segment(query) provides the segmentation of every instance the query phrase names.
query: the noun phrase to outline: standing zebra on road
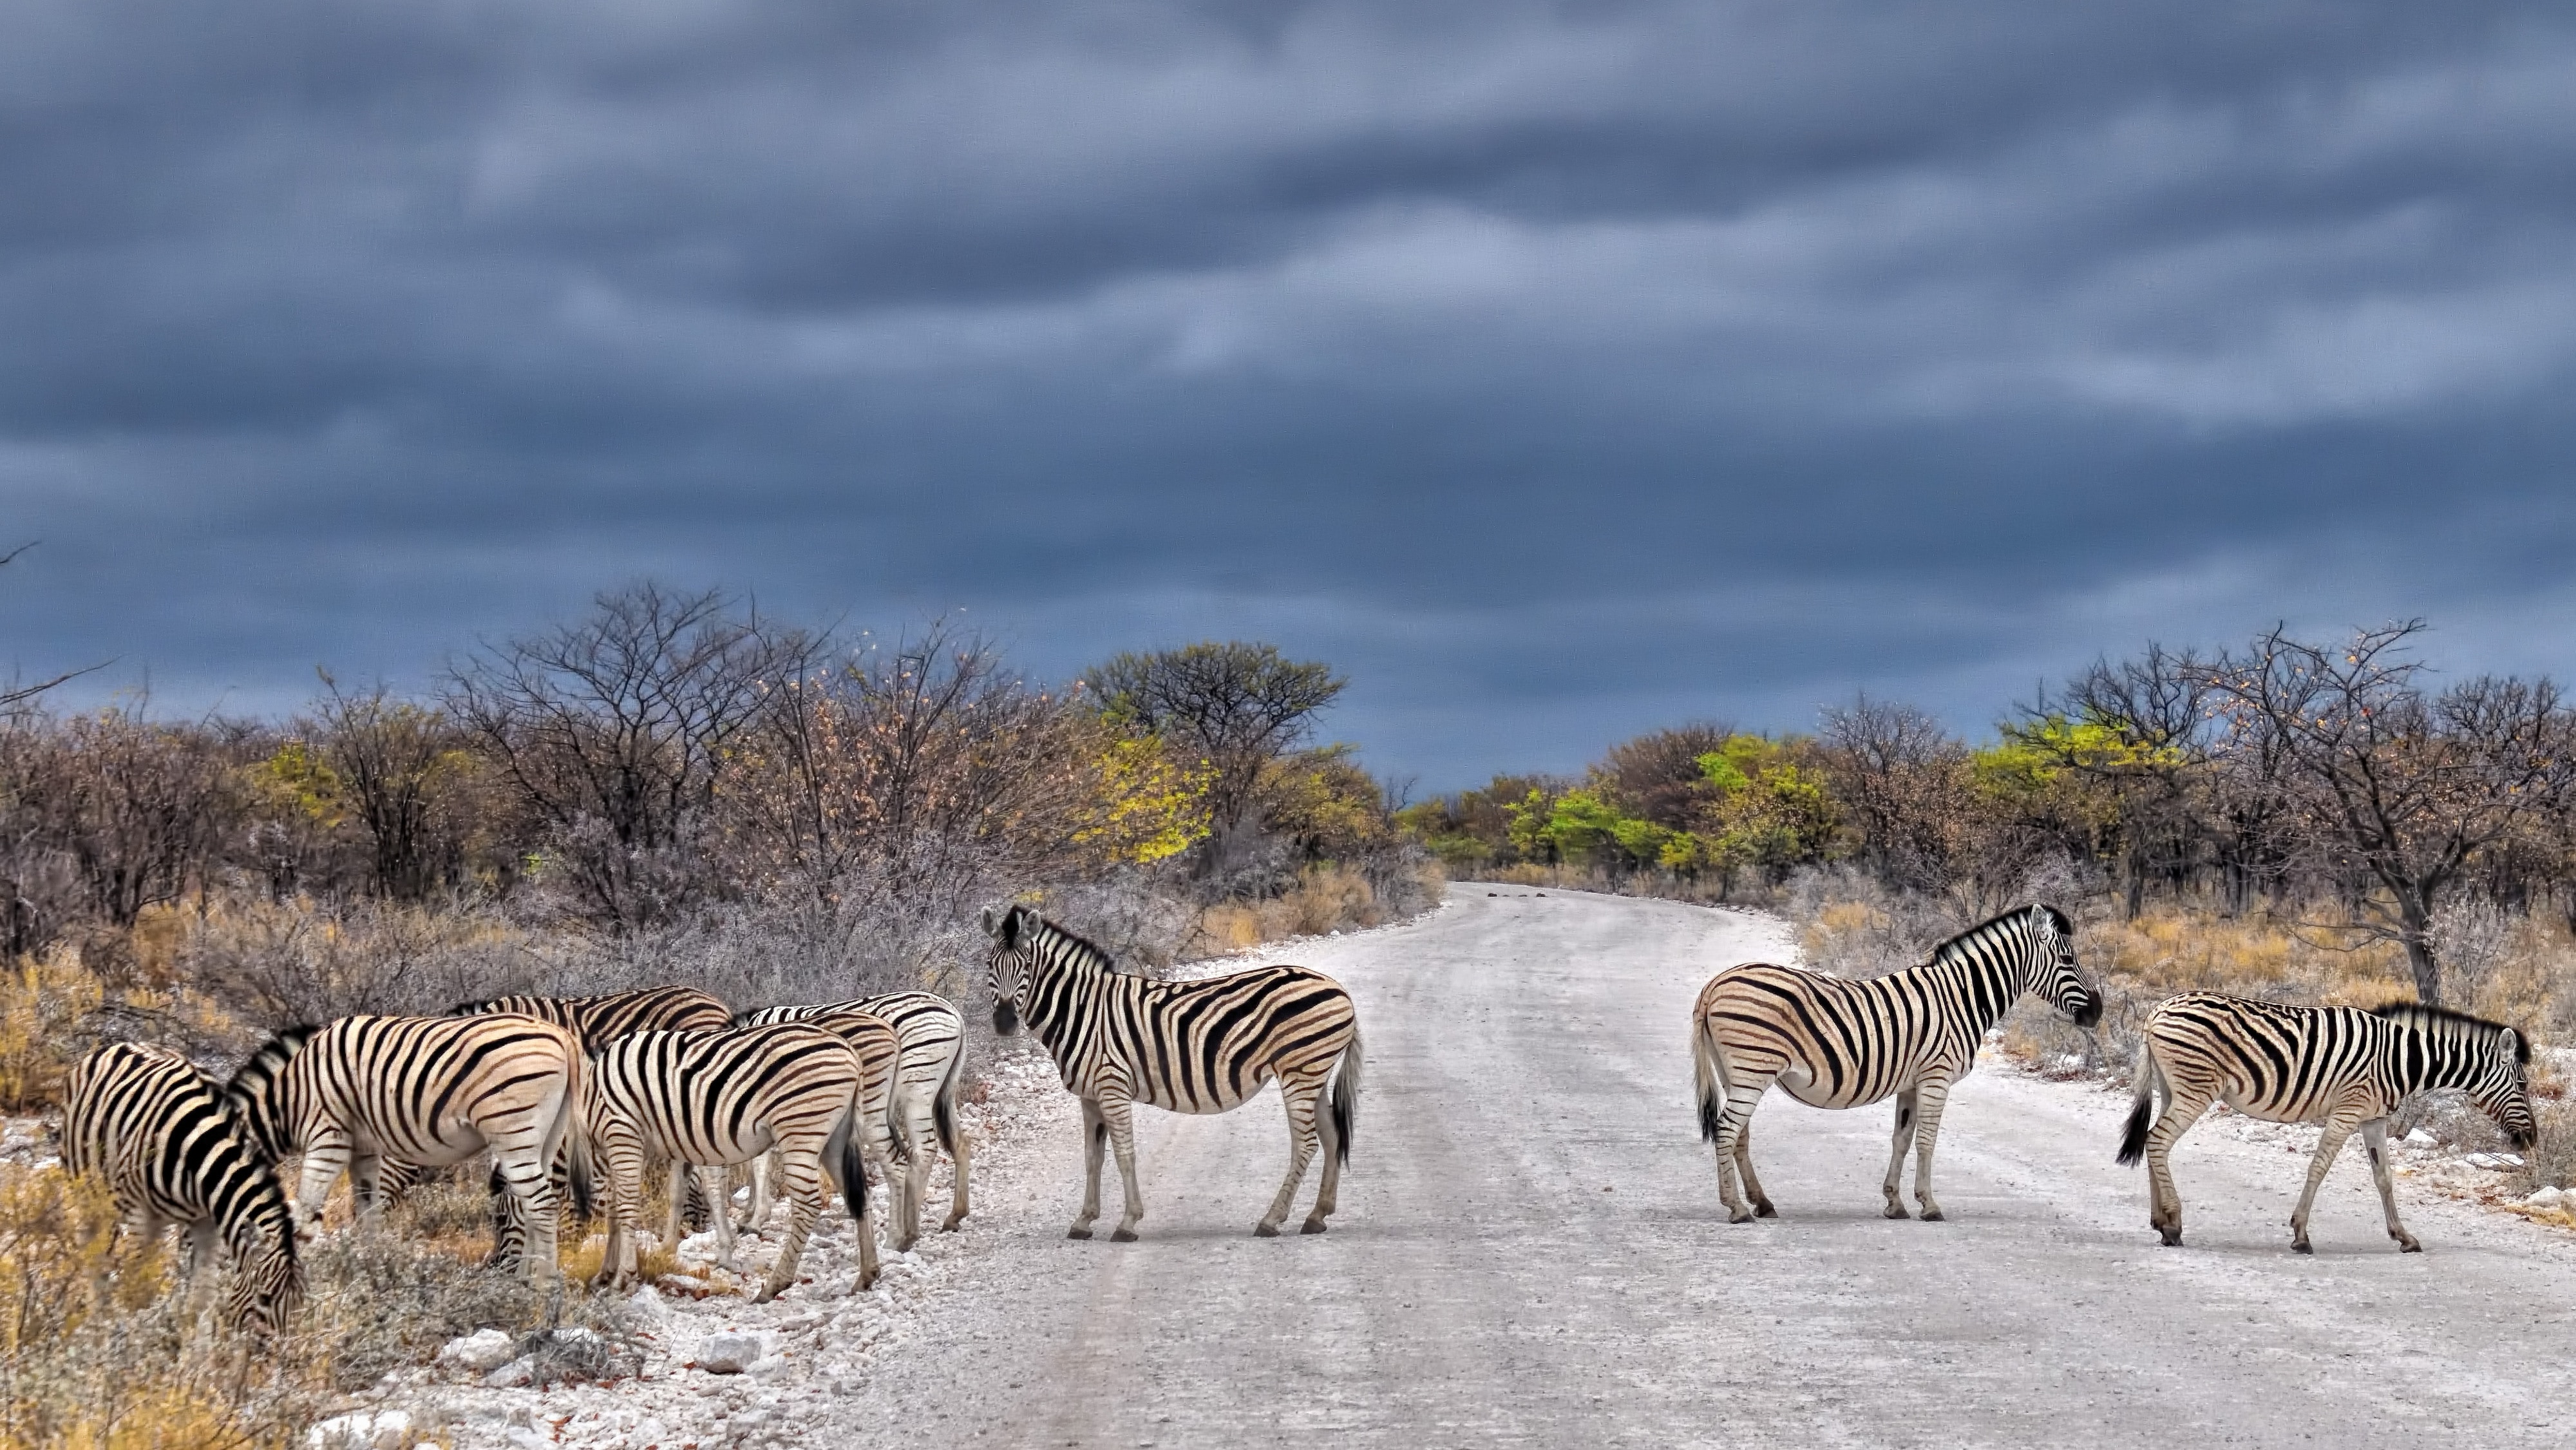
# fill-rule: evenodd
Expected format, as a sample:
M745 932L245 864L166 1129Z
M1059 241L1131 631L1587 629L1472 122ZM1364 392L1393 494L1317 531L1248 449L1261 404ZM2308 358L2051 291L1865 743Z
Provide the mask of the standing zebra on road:
M1931 1189L1932 1164L1941 1117L1951 1086L1970 1071L1983 1034L2022 995L2040 995L2079 1026L2090 1028L2101 1015L2101 999L2077 963L2068 918L2052 907L2032 904L1997 917L1939 945L1927 963L1859 982L1797 968L1752 962L1720 972L1703 987L1693 1010L1693 1042L1702 1138L1715 1144L1721 1197L1734 1223L1775 1214L1750 1161L1750 1117L1773 1082L1809 1106L1842 1109L1897 1098L1892 1154L1883 1186L1886 1218L1908 1217L1898 1186L1910 1140L1916 1155L1915 1195L1927 1222L1944 1217Z
M2407 1253L2422 1247L2399 1221L2386 1142L2387 1118L2406 1097L2433 1088L2460 1088L2524 1150L2537 1136L2527 1088L2528 1041L2513 1027L2442 1009L2400 1001L2372 1010L2300 1007L2199 991L2168 999L2149 1016L2134 1085L2134 1103L2116 1161L2128 1167L2145 1157L2150 1173L2151 1223L2168 1247L2182 1242L2182 1206L2170 1171L2169 1151L2216 1099L2249 1116L2285 1123L2324 1124L2291 1225L2293 1251L2312 1254L2307 1224L2317 1190L2346 1139L2358 1128L2363 1135L2390 1236ZM2166 1101L2161 1115L2153 1107L2159 1090Z
M174 1050L127 1043L97 1047L72 1069L67 1086L61 1137L63 1163L73 1173L103 1175L128 1228L149 1241L170 1223L187 1229L186 1285L192 1293L199 1274L215 1260L218 1242L230 1246L234 1271L223 1305L226 1321L264 1335L276 1334L303 1297L292 1212L270 1162L237 1121L220 1087Z
M890 1024L902 1046L895 1092L896 1109L910 1157L909 1171L889 1183L896 1247L908 1250L918 1238L918 1219L926 1195L933 1140L954 1163L951 1209L940 1230L953 1232L969 1212L968 1143L957 1126L956 1097L963 1060L964 1022L961 1012L945 998L929 992L906 991L824 1005L777 1006L741 1015L741 1026L813 1020L841 1012L865 1012Z
M823 1206L821 1179L830 1175L856 1225L861 1263L858 1287L865 1290L878 1276L878 1254L867 1216L863 1147L871 1127L862 1117L866 1076L855 1049L831 1031L801 1023L718 1031L637 1033L622 1038L597 1057L585 1110L609 1183L610 1232L600 1274L619 1290L635 1277L647 1158L711 1167L747 1163L777 1148L792 1216L789 1233L755 1303L768 1301L793 1281L802 1248ZM722 1260L733 1263L734 1240L730 1215L720 1209L714 1216ZM887 1028L885 1077L890 1078L894 1047ZM885 1134L882 1116L873 1131Z
M1131 1112L1136 1102L1180 1113L1215 1113L1240 1105L1274 1077L1279 1081L1292 1141L1287 1176L1254 1233L1275 1237L1316 1148L1324 1152L1321 1185L1302 1232L1321 1233L1335 1208L1340 1168L1346 1163L1359 1095L1362 1051L1355 1009L1348 992L1328 976L1297 966L1271 966L1195 981L1159 981L1117 972L1106 952L1021 906L985 920L995 942L989 965L996 1031L1009 1036L1023 1017L1055 1058L1063 1082L1082 1100L1087 1156L1086 1196L1068 1237L1087 1240L1098 1213L1103 1141L1114 1147L1125 1190L1124 1214L1111 1239L1131 1242L1144 1211L1134 1161Z
M461 1018L347 1017L320 1028L289 1027L253 1054L225 1089L238 1117L271 1161L303 1155L294 1209L299 1230L313 1221L342 1172L349 1171L362 1210L378 1204L377 1179L386 1160L439 1168L491 1148L498 1178L529 1227L528 1272L537 1283L555 1279L559 1199L549 1166L562 1151L572 1196L586 1216L591 1164L579 1108L588 1062L576 1035L560 1026L519 1015L496 1014Z

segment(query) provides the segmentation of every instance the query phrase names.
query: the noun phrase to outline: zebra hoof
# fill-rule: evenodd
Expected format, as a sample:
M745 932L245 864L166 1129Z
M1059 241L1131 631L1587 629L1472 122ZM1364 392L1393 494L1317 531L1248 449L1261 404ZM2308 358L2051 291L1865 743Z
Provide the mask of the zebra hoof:
M2294 1242L2292 1246L2293 1252L2304 1255L2313 1255L2314 1251L2311 1243L2303 1239Z
M1326 1223L1318 1219L1310 1219L1303 1222L1300 1229L1300 1234L1320 1234L1327 1231Z
M2164 1229L2160 1228L2159 1231L2163 1247L2177 1247L2182 1246L2183 1240L2180 1229Z
M1138 1235L1131 1229L1122 1227L1112 1232L1110 1237L1112 1242L1129 1243L1137 1241Z
M1278 1236L1279 1232L1276 1226L1265 1222L1256 1225L1254 1231L1255 1237L1274 1238Z
M1755 1206L1756 1217L1773 1218L1778 1216L1777 1211L1772 1202L1766 1199L1758 1200Z
M1729 1223L1743 1223L1755 1221L1756 1215L1752 1209L1742 1209L1730 1210Z
M964 1215L951 1215L942 1222L940 1232L957 1232Z
M2405 1253L2419 1253L2423 1250L2420 1242L2411 1237L2400 1240L2400 1252Z
M1929 1208L1920 1213L1919 1217L1922 1222L1936 1222L1943 1221L1944 1215L1938 1208Z
M1066 1236L1069 1240L1090 1240L1093 1236L1093 1232L1088 1226L1078 1226L1069 1230Z
M1890 1202L1883 1211L1883 1217L1890 1219L1905 1219L1911 1217L1909 1211L1901 1204Z

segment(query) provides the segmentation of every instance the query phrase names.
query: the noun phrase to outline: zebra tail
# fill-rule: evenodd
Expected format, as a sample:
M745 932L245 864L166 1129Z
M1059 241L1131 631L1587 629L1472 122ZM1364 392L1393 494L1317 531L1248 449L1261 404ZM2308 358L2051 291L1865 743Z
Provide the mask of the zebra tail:
M911 1125L903 1108L902 1094L895 1090L896 1084L891 1077L885 1097L885 1126L891 1161L907 1165L911 1162L915 1149L909 1137Z
M568 1119L561 1149L574 1212L585 1226L592 1220L595 1205L594 1172L589 1134L589 1056L576 1050L568 1064L566 1112Z
M867 1222L869 1190L854 1099L852 1112L845 1113L831 1140L826 1143L826 1152L838 1154L840 1184L845 1202L852 1218L864 1230Z
M954 1053L942 1082L933 1097L931 1105L935 1132L940 1149L954 1161L963 1161L958 1149L955 1099L965 1054L962 1042L958 1051Z
M1703 1140L1713 1142L1718 1138L1724 1112L1728 1083L1723 1051L1705 1014L1695 1013L1693 1029L1693 1052L1699 1122Z
M1347 1165L1358 1105L1363 1061L1362 1039L1355 1024L1352 1036L1341 1057L1331 1089L1329 1109L1336 1132L1336 1149L1340 1163Z
M2142 1159L2153 1118L2154 1091L2157 1069L2151 1054L2142 1043L2133 1085L2133 1107L2126 1124L2116 1161L2119 1166L2136 1166Z

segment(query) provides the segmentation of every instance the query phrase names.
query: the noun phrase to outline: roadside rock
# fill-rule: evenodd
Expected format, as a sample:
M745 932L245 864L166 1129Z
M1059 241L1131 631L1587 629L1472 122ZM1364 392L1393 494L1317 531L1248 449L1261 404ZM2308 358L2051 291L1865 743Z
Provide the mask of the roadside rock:
M694 1357L698 1367L714 1374L740 1374L774 1354L778 1335L769 1331L742 1332L725 1331L709 1335L699 1345Z

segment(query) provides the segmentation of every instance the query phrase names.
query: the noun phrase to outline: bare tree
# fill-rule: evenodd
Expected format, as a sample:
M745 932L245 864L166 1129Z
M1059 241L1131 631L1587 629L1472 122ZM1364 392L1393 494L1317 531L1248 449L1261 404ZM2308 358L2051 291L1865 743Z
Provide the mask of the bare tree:
M720 590L678 594L650 582L598 596L587 618L481 649L449 669L443 700L549 837L549 865L594 920L623 929L664 917L707 883L686 859L699 842L723 752L758 718L767 684L803 675L819 643L800 632L776 628Z
M1268 643L1201 642L1177 650L1120 654L1087 672L1084 679L1107 711L1206 759L1214 774L1207 798L1219 856L1255 809L1264 768L1308 739L1315 715L1335 701L1348 682L1322 663L1290 661Z
M1713 802L1715 792L1699 763L1702 757L1722 750L1735 733L1729 725L1696 722L1632 738L1612 747L1593 772L1596 778L1640 817L1670 829L1691 829Z
M320 674L325 694L316 704L311 733L350 811L367 837L375 892L398 901L419 902L460 875L463 863L462 823L453 818L454 799L472 768L466 731L443 708L393 698L381 682L361 693L345 692L326 670Z
M1935 718L1910 705L1869 699L1864 693L1850 705L1825 709L1819 738L1836 790L1860 828L1865 865L1881 879L1905 888L1939 890L1950 884L1966 807L1963 777L1967 751Z
M2576 793L2576 727L2552 682L2490 677L2470 679L2428 696L2419 679L2425 667L2408 653L2423 622L2409 621L2361 631L2341 648L2298 641L2277 627L2211 667L2206 678L2231 724L2229 749L2267 751L2305 831L2304 845L2319 866L2359 877L2369 888L2350 893L2352 925L2404 947L2421 999L2439 1004L2445 982L2432 930L2438 910L2481 855L2562 814Z
M2151 877L2178 880L2190 871L2202 832L2197 812L2211 726L2207 701L2210 691L2205 663L2189 651L2175 652L2151 641L2141 656L2115 663L2101 659L2065 687L2062 697L2027 707L2017 739L2056 747L2060 763L2097 787L2111 803L2127 917L2139 916ZM2109 734L2108 740L2030 728L2061 714Z
M136 709L112 709L73 717L50 728L22 725L5 736L6 807L21 854L32 861L57 860L75 884L87 913L114 927L130 927L145 908L176 899L198 880L233 810L229 763L204 731L147 721Z

